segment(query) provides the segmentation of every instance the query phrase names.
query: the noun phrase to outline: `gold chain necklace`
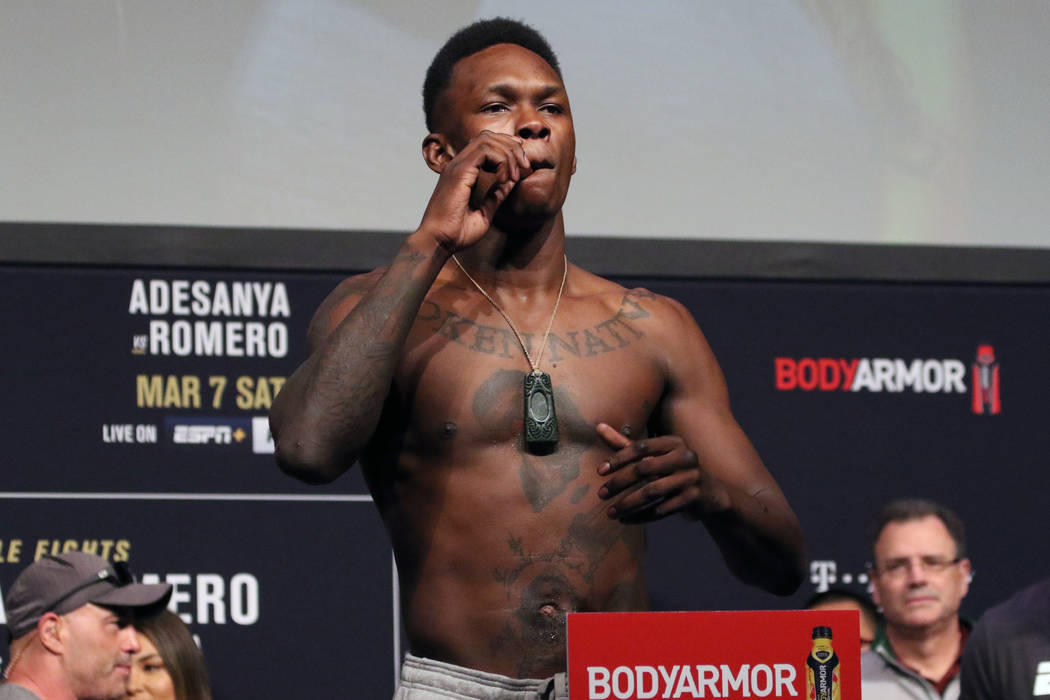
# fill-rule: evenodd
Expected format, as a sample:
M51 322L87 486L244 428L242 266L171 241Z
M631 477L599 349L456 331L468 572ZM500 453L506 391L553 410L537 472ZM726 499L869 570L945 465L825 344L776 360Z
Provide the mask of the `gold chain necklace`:
M558 442L559 434L551 378L547 373L540 371L539 367L558 309L567 277L567 257L563 254L563 276L552 314L544 334L536 360L534 361L516 327L509 317L497 303L465 269L453 253L452 259L467 278L492 305L507 323L520 345L532 371L524 376L524 420L525 442L527 446L550 448Z

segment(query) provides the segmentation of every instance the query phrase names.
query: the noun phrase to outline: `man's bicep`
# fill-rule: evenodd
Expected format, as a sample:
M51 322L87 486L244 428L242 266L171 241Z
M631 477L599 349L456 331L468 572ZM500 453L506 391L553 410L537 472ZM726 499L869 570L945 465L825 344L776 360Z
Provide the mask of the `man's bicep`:
M771 489L779 493L776 483L762 462L752 443L733 415L730 406L729 394L723 373L706 339L687 310L680 306L677 310L678 336L681 340L674 351L669 352L667 366L669 386L662 413L667 432L678 435L697 455L701 465L709 474L748 493Z
M710 475L751 495L763 492L780 493L779 488L762 461L749 438L730 412L727 405L712 402L704 397L674 400L668 403L668 421L669 432L678 435L697 456L700 466Z

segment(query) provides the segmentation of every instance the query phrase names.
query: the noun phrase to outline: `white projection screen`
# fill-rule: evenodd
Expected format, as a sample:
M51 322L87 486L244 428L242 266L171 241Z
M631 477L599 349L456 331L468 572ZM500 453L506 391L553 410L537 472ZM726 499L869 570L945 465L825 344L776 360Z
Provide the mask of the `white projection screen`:
M419 91L427 63L448 34L479 17L508 16L527 20L547 35L560 57L574 112L580 165L565 209L571 236L1049 248L1047 183L1050 179L1050 3L1040 0L993 3L970 0L754 0L623 2L334 0L233 0L185 3L156 0L4 0L0 16L0 221L403 232L417 225L435 178L419 157L424 128Z

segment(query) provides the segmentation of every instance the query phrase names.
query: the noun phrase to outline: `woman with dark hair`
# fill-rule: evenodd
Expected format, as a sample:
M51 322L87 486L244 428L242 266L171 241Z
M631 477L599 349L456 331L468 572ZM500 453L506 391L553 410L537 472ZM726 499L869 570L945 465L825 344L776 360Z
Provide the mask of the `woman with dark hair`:
M127 685L128 698L136 700L212 700L208 678L202 653L194 641L187 627L175 613L165 610L161 614L134 622L141 650L133 657L132 668Z

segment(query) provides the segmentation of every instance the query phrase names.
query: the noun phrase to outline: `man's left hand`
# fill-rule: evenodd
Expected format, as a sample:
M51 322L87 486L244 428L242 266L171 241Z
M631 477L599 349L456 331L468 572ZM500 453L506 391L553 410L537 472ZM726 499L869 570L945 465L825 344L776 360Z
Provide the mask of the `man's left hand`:
M598 423L597 433L616 452L598 467L598 474L609 477L597 493L601 499L608 500L620 496L607 510L608 517L627 523L641 523L658 520L678 512L691 519L697 519L729 508L729 495L722 485L702 468L696 455L680 437L671 435L632 440L605 423Z

